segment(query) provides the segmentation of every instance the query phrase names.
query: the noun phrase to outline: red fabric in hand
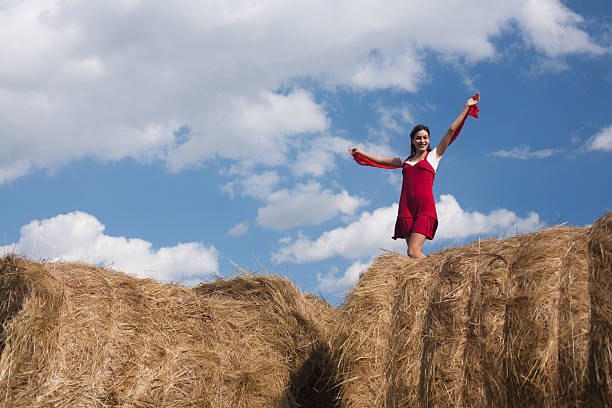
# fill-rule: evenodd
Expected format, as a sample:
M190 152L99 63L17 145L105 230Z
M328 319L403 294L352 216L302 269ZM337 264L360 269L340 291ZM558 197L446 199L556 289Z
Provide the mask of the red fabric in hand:
M469 109L467 115L472 116L476 118L479 118L478 111L479 113L479 109L477 105L471 105Z

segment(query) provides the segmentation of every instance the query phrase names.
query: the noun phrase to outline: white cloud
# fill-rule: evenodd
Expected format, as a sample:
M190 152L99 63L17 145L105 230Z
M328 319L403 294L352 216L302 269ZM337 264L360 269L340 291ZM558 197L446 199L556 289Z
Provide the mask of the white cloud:
M201 134L194 134L185 143L172 147L167 155L168 164L172 170L179 170L183 167L196 164L204 160L219 157L237 160L236 165L243 168L258 164L273 166L285 164L287 153L292 146L297 143L296 138L302 134L324 131L329 125L325 112L314 100L310 93L299 88L286 95L282 95L271 92L263 92L252 98L241 97L232 99L224 112L216 112L223 117L213 119L225 121L214 125L213 129L208 130ZM202 126L209 127L208 123Z
M376 109L380 116L379 121L384 129L398 132L405 131L404 127L406 123L415 123L415 121L412 113L408 106L402 105L400 106L394 106L388 107L384 106L380 106Z
M336 256L352 259L370 258L379 254L381 248L403 252L407 249L405 240L391 240L397 215L397 203L389 207L380 208L372 212L363 212L358 220L346 226L324 232L319 238L313 240L301 235L291 241L285 241L273 256L275 262L286 262L301 263L321 260ZM457 240L480 234L490 236L507 237L517 233L529 233L540 229L544 226L537 213L531 212L523 219L507 209L494 210L487 215L474 211L464 211L452 195L442 195L440 201L436 204L439 220L439 224L435 240Z
M526 78L533 80L545 74L555 74L569 69L569 65L564 59L558 58L550 59L552 58L534 58L529 66L522 67L521 70L522 74L524 74Z
M608 151L612 151L612 124L610 127L604 128L599 132L590 138L587 142L587 150L590 151L597 150Z
M100 160L118 160L129 156L138 160L163 160L172 171L218 158L232 159L246 166L256 164L273 165L286 162L288 150L306 134L328 130L329 122L323 104L307 91L295 87L295 83L307 77L316 86L343 86L363 90L390 88L415 91L425 75L424 56L429 51L455 62L459 58L471 64L498 56L491 40L516 23L524 39L544 56L555 58L578 53L597 55L607 51L585 32L583 19L556 0L479 1L466 8L463 3L442 1L387 1L384 7L374 1L332 2L317 0L307 2L272 0L257 3L238 0L225 2L180 0L171 3L116 0L77 2L65 0L5 0L0 11L0 60L11 62L0 64L0 145L0 184L17 178L36 168L55 168L73 160L89 157ZM183 141L174 133L185 124L192 130ZM323 172L320 167L302 170L314 175Z
M372 212L364 212L360 215L359 219L344 227L340 227L323 233L319 238L313 241L307 237L300 235L294 240L283 245L272 258L276 263L285 262L303 263L326 259L335 256L341 256L352 259L361 259L374 256L383 248L388 250L405 251L406 244L404 240L391 240L393 234L395 221L397 214L397 203L391 206L380 208Z
M345 189L338 192L322 188L321 184L312 180L306 183L300 183L290 189L275 190L282 180L276 171L269 171L264 173L240 174L240 178L225 184L219 188L233 197L237 192L244 197L252 197L264 202L264 206L259 208L256 221L261 226L278 230L283 230L303 225L316 225L327 221L340 214L347 216L352 216L361 207L370 203L364 198L351 196ZM239 174L241 170L236 170Z
M339 156L344 156L348 157L348 148L352 146L354 142L340 137L330 136L324 136L307 140L298 153L295 161L291 166L293 173L300 176L310 175L311 176L319 177L336 168L336 162Z
M544 224L540 219L538 214L534 212L529 212L526 217L522 218L518 216L512 211L505 209L501 209L495 210L486 215L476 211L466 211L461 208L459 204L453 196L449 194L442 194L440 200L436 205L439 219L439 223L436 238L442 240L454 240L461 239L476 235L481 235L501 237L508 237L517 234L521 234L533 232L543 228Z
M229 235L236 236L240 236L245 235L248 231L248 226L245 222L240 222L231 228L228 232Z
M298 184L294 190L280 190L273 193L269 196L267 206L258 209L257 223L262 226L282 230L302 225L316 225L326 221L340 214L353 215L356 210L368 203L366 199L349 195L347 191L343 190L339 193L335 193L328 189L323 189L319 183L311 181L306 184Z
M365 271L371 265L371 261L367 263L355 262L349 266L342 276L337 276L339 271L335 267L326 275L317 274L318 287L322 292L335 295L336 294L342 294L351 289L358 281L361 273Z
M414 92L418 89L418 84L425 74L423 65L416 53L411 50L403 54L395 56L391 52L391 57L375 54L358 66L357 71L349 78L349 83L357 88L368 90L373 90L383 88L393 88L402 89L407 91Z
M138 238L115 237L104 234L105 226L92 215L81 212L73 212L46 219L32 221L21 228L21 236L17 243L0 247L0 254L15 253L40 259L84 262L99 265L109 265L114 269L126 272L141 277L150 277L162 281L182 282L186 284L196 284L208 275L218 274L218 251L212 246L207 246L198 242L180 243L171 247L152 248L152 243Z
M492 155L502 157L512 158L525 160L535 158L546 158L558 153L562 151L562 149L551 149L553 148L532 151L530 146L526 145L521 145L510 150L502 150L491 153Z
M582 30L580 26L585 26L584 19L579 15L569 9L557 0L528 0L519 10L517 21L524 31L525 39L537 49L550 57L557 57L580 53L599 55L610 51L595 43L588 33Z
M264 200L273 192L276 186L280 183L281 179L276 171L268 171L261 173L251 173L245 172L241 174L239 171L239 178L220 187L221 190L228 193L233 198L236 191L234 190L239 189L240 195L252 197Z

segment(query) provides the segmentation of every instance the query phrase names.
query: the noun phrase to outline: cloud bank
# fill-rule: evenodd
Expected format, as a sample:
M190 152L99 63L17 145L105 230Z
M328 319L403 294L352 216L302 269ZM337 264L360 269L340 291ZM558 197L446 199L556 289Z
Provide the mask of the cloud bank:
M41 220L35 220L22 227L20 239L16 243L0 247L0 254L14 253L37 259L43 259L53 261L72 261L109 266L116 270L122 271L143 278L153 278L160 281L183 283L189 285L198 283L211 275L218 273L218 251L212 246L207 246L199 242L180 243L174 246L154 249L151 242L136 238L115 237L104 234L105 226L92 215L77 211Z
M371 258L379 254L381 248L405 253L406 245L404 240L391 240L397 213L397 203L387 207L379 208L371 212L362 212L359 219L346 226L327 231L314 240L299 234L295 239L283 240L279 249L271 258L278 263L284 262L301 263L324 260L338 255L348 259L362 259ZM440 196L440 201L436 203L439 220L439 225L435 240L460 240L477 235L503 237L537 231L545 226L537 213L531 212L522 218L508 209L498 209L486 215L476 211L465 211L451 194L445 194Z
M0 144L0 183L10 182L36 169L53 169L77 159L161 161L173 172L215 159L228 159L247 167L286 164L291 150L303 144L305 135L324 133L330 126L324 102L300 84L311 83L317 88L344 87L360 91L390 88L415 93L427 75L424 57L429 52L455 63L459 59L469 64L501 58L492 41L505 32L517 33L521 42L543 58L560 59L574 54L597 55L610 51L587 34L585 20L556 0L519 0L507 3L478 0L467 7L462 3L437 0L427 2L403 1L380 2L360 0L348 2L270 0L265 2L178 0L172 3L116 0L77 2L65 0L5 0L0 11L0 59L6 63L0 64ZM329 163L295 167L294 172L315 175L329 168Z

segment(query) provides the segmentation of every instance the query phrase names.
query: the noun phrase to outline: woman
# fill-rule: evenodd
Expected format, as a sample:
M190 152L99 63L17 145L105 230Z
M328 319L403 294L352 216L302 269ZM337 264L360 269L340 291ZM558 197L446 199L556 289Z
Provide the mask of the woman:
M407 253L411 258L420 259L427 258L422 249L425 240L434 238L438 223L433 192L433 183L438 164L445 151L460 129L468 113L480 101L480 94L478 93L467 101L462 111L449 128L440 142L434 150L430 147L430 138L429 129L423 125L416 125L410 134L411 142L411 154L404 162L399 158L383 158L356 148L349 149L349 153L355 156L359 155L378 165L394 168L403 168L403 180L398 213L393 239L405 238L408 246Z

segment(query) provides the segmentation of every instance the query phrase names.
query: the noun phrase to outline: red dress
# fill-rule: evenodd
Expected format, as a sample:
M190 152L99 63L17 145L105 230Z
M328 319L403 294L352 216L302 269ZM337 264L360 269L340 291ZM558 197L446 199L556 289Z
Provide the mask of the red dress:
M435 176L435 171L427 159L428 151L425 158L413 165L408 164L408 159L404 162L403 169L403 180L398 213L393 239L402 238L409 238L412 232L418 232L423 234L429 239L433 239L437 228L438 223L433 192L433 184Z

